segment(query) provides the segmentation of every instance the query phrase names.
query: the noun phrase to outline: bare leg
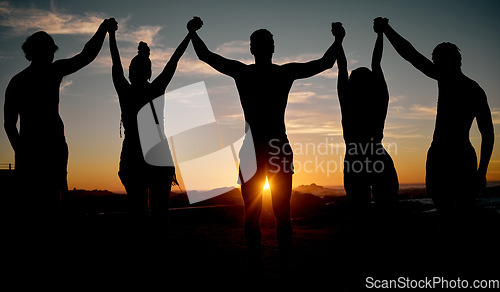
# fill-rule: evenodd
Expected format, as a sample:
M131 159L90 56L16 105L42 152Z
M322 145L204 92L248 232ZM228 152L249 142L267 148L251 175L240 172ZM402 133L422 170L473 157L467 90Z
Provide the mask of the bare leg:
M242 185L241 189L245 207L245 216L244 231L248 249L251 253L258 252L261 243L260 217L262 209L262 198L263 186L265 182L265 175L257 173L248 181Z
M269 177L269 181L271 190L273 210L274 212L277 224L277 230L276 230L278 245L281 253L287 256L289 255L292 243L292 236L293 232L290 211L290 202L292 190L292 174L282 173L278 173L273 176Z

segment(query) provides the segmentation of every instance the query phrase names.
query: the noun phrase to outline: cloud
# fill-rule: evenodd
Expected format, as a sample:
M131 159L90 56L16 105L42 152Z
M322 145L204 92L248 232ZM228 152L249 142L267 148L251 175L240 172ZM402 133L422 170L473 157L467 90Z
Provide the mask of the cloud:
M400 139L421 139L423 136L420 134L415 134L399 133L391 131L384 131L384 136L385 138Z
M288 102L291 103L307 103L312 98L316 95L315 92L307 91L302 91L298 92L291 92L289 95Z
M436 115L437 111L437 107L435 106L424 106L416 104L411 106L410 111L414 113L414 115L418 117L419 118L434 119Z
M38 30L43 30L50 34L91 34L95 32L102 21L103 17L86 13L80 16L69 14L59 10L53 6L50 11L36 8L32 6L28 8L22 8L16 7L7 2L0 2L0 26L10 27L14 35L25 35Z
M288 109L286 113L286 126L288 134L318 134L328 136L342 136L342 130L339 117L330 113L324 113L319 111L305 110L296 110Z
M133 29L128 28L126 24L128 19L123 20L119 20L119 29L117 32L117 39L121 41L131 42L137 44L141 41L145 42L151 47L158 45L158 34L162 27L158 26L141 26L137 28Z
M342 129L339 123L335 121L318 121L315 119L287 119L286 123L287 133L290 134L318 134L328 136L342 136Z
M1 62L13 59L13 57L6 53L2 51L0 51L0 62Z
M106 17L98 13L88 12L81 14L72 14L58 8L52 3L50 10L39 9L34 6L26 7L15 6L8 2L4 1L0 3L0 26L9 27L13 36L25 36L40 30L46 31L47 33L57 35L93 35ZM119 29L116 37L123 41L127 41L137 43L142 40L151 45L155 45L155 40L161 28L160 26L142 26L132 29L127 26L128 17L123 19L119 19Z
M491 108L491 112L493 123L493 124L498 125L496 124L500 124L500 108L493 108L492 110Z
M321 76L326 78L329 79L337 79L338 75L338 71L336 69L335 70L336 66L335 64L334 68L330 69L326 70L316 76Z
M302 79L296 81L293 86L293 88L289 95L288 102L290 104L299 104L299 106L305 104L318 104L318 103L322 104L326 101L331 102L338 106L335 84L328 81L324 82L320 82L316 79Z
M392 103L389 107L389 111L388 115L389 115L393 118L409 119L414 120L414 119L423 120L435 120L436 115L437 111L437 106L427 106L416 104L411 105L410 107L397 105Z
M179 63L176 73L182 74L186 76L225 76L220 73L204 62L197 59L187 58L182 58Z
M246 55L250 54L250 42L248 41L237 40L233 41L224 43L216 48L215 52L223 56L229 57L237 55Z

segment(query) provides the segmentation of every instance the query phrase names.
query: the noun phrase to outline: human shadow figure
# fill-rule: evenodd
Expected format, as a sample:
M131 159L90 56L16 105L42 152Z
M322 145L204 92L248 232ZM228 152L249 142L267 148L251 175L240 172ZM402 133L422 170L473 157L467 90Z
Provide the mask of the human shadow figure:
M203 24L200 18L196 17L188 22L188 27L196 54L203 61L221 73L230 76L235 80L244 114L245 120L251 131L256 155L257 169L253 177L245 181L241 179L241 170L252 163L245 160L245 156L240 151L240 180L245 212L244 230L247 246L251 255L258 255L261 243L261 233L259 221L262 209L262 198L263 186L267 176L271 191L273 209L277 224L277 239L281 255L286 259L290 252L292 241L292 225L290 215L290 204L292 184L293 164L293 153L286 134L284 118L289 92L294 81L298 79L307 78L333 67L336 59L334 47L343 41L341 37L335 36L335 41L320 59L304 63L290 63L282 65L273 64L272 59L275 48L273 36L267 29L258 29L250 35L250 52L254 57L256 63L248 65L236 60L231 60L210 51L196 32ZM242 150L252 142L245 139Z
M149 59L150 49L146 43L140 42L138 46L138 53L132 60L129 67L129 76L130 82L125 78L117 44L115 31L110 31L110 48L112 60L112 72L113 82L118 95L121 112L121 119L124 129L124 137L120 159L119 176L127 192L129 211L136 223L140 223L148 211L165 232L168 222L168 211L171 186L177 183L174 166L154 166L146 163L141 148L139 136L137 115L140 109L149 103L158 126L163 125L162 107L156 111L151 100L163 95L176 70L178 62L184 53L190 41L189 34L185 37L176 49L162 71L153 81L149 82L152 75L151 60ZM164 150L169 152L169 148Z
M22 46L26 58L31 64L11 79L5 92L4 119L4 127L15 154L18 199L17 206L12 206L19 215L15 220L22 222L20 227L22 246L29 244L28 257L43 254L49 258L57 251L56 244L57 228L60 213L61 197L67 190L67 174L68 148L65 138L63 122L59 113L60 87L63 78L83 68L96 58L103 44L106 34L116 26L116 21L112 18L103 21L96 32L86 44L80 53L70 58L54 61L54 55L58 48L51 36L42 30L28 37ZM18 119L20 124L19 130L17 126Z
M383 34L378 24L373 28L377 36L372 56L371 70L365 67L361 67L353 70L349 77L346 57L342 45L338 46L337 60L338 72L338 81L337 86L338 96L341 108L343 133L346 149L344 164L344 187L349 201L354 213L359 218L365 216L371 203L372 194L378 210L383 213L391 212L397 201L399 185L397 173L392 159L382 144L383 134L389 101L389 93L381 65L383 50ZM344 33L341 26L332 28L332 30L340 30Z
M397 52L407 61L424 74L438 82L438 100L436 120L432 143L428 151L426 166L426 184L427 192L432 198L439 213L445 221L454 224L466 221L473 212L475 198L479 191L486 186L486 175L494 144L494 132L491 115L485 92L479 85L464 74L461 69L462 61L460 51L456 45L447 42L437 45L432 52L432 61L425 57L414 48L412 44L396 32L388 23L388 18L375 18L375 23L380 26L382 30ZM476 153L469 139L469 131L475 118L481 135L481 146L480 161L478 166Z

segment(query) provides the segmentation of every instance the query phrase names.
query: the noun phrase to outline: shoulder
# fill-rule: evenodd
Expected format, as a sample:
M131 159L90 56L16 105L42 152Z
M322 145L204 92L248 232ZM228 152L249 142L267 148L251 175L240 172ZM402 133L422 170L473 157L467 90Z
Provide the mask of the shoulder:
M243 76L246 74L252 74L256 72L257 70L255 64L247 64L241 63L241 65L238 71L236 72L235 73L233 77L235 78Z
M288 75L293 76L295 72L301 71L300 72L304 71L302 66L301 68L301 63L287 63L285 64L272 64L272 72L276 74L276 73L284 75Z
M479 110L484 107L487 103L487 99L486 94L482 87L479 84L479 83L464 75L459 81L461 85L461 91L468 96L467 100L470 107L475 110Z
M13 87L24 84L23 83L23 79L24 81L29 75L29 68L27 68L13 76L9 82L9 87Z
M289 67L292 67L294 63L288 63L286 64L274 64L272 65L273 71L282 72L287 72Z
M464 75L459 81L461 83L465 90L466 90L471 94L476 95L474 96L480 95L484 95L485 93L483 89L479 84L479 83L472 79Z
M273 68L276 70L280 70L285 71L290 68L300 63L298 63L292 62L294 63L289 63L278 65L280 64L273 64Z

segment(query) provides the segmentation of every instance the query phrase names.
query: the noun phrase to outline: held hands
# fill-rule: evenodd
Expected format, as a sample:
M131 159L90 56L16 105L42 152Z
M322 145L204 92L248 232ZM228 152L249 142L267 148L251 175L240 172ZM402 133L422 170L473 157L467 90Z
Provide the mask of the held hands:
M194 16L187 24L187 28L189 32L194 32L198 30L202 27L203 23L203 22L200 17Z
M377 34L382 33L383 33L388 25L389 20L387 18L378 17L374 19L373 29Z
M341 40L344 38L346 33L344 28L343 27L341 22L332 22L331 27L331 31L334 37Z
M118 29L118 25L117 21L113 18L108 18L110 19L105 19L101 25L105 28L108 33L110 33L114 32Z

